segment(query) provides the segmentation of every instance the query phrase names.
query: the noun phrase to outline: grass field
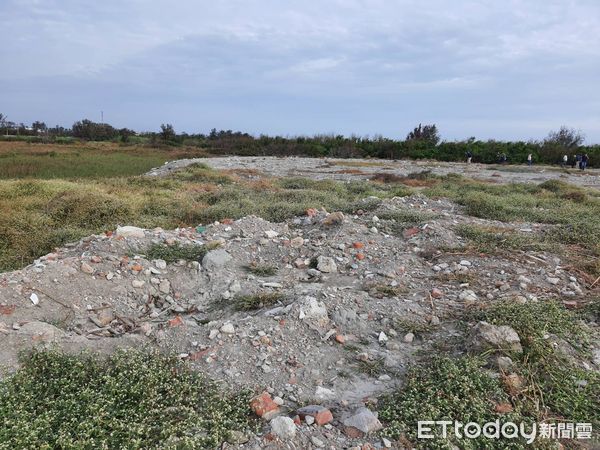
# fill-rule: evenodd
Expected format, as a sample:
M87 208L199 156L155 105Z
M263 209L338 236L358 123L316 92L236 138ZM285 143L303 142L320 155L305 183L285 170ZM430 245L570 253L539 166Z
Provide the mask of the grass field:
M0 179L23 179L27 178L44 179L58 179L98 178L139 175L146 172L150 169L161 165L166 161L190 157L200 157L204 154L199 149L185 148L175 148L159 149L133 145L125 146L108 142L99 142L77 143L61 145L33 144L22 142L0 142Z

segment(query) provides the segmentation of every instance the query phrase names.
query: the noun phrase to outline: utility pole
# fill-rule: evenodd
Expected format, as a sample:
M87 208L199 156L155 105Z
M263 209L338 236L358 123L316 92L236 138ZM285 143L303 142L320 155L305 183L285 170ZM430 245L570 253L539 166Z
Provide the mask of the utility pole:
M104 123L104 118L103 111L101 111L101 123Z

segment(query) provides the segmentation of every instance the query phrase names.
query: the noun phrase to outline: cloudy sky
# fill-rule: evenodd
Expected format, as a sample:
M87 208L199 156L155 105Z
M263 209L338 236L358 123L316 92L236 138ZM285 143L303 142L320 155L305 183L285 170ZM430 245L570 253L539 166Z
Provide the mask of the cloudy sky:
M594 0L261 0L0 0L0 111L16 122L43 120L50 125L69 125L83 117L99 121L101 109L107 122L140 130L155 130L165 121L174 124L176 131L205 132L212 128L285 135L332 133L402 137L417 123L437 123L444 139L479 138L516 139L540 138L563 123L584 131L588 142L600 143L600 1Z

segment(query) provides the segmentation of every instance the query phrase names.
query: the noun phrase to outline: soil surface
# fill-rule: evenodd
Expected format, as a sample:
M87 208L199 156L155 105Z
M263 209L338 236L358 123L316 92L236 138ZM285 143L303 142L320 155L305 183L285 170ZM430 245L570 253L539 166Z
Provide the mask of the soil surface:
M539 183L549 180L558 179L572 184L600 189L600 169L587 169L583 171L576 169L562 169L557 166L532 166L472 164L423 160L399 160L395 161L372 159L343 159L290 157L286 158L270 157L247 157L233 156L214 158L184 159L165 163L162 167L151 170L148 175L163 176L173 171L195 163L204 163L215 169L251 169L270 176L301 176L318 179L352 180L369 178L377 173L384 173L405 176L411 173L429 170L434 174L443 175L458 173L474 179L498 183Z

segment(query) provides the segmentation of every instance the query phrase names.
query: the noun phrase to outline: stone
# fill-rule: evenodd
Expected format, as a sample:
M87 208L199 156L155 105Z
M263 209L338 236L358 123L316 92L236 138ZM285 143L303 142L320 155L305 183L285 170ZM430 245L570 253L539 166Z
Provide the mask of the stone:
M166 269L167 267L167 262L161 259L156 259L158 260L154 260L153 263L157 269L162 270Z
M238 430L232 430L234 431L230 431L227 438L227 442L234 445L239 445L247 443L249 441L249 437L244 433Z
M384 343L388 341L388 338L386 334L382 331L379 334L378 339L379 343Z
M275 418L270 421L271 428L271 432L279 438L283 440L288 440L293 438L296 434L297 428L292 418L281 416Z
M24 324L17 328L19 333L29 336L33 342L43 343L54 342L59 340L65 336L64 332L58 328L48 323L39 321L33 321Z
M253 398L250 404L251 408L257 416L267 419L277 413L279 408L277 404L272 400L271 396L268 392L264 392L254 398Z
M493 325L481 320L473 329L471 334L470 341L472 348L478 352L482 352L489 349L509 351L520 353L523 351L518 334L514 329L506 325L500 326Z
M376 431L380 430L382 427L382 423L378 420L377 413L373 413L372 411L365 407L361 407L351 416L343 421L343 423L346 427L350 427L355 428L361 432L365 434Z
M327 215L322 221L321 224L327 226L332 226L342 224L344 220L344 215L343 213L338 211Z
M333 273L337 272L337 266L333 258L323 256L319 256L317 259L317 270L324 273Z
M159 291L164 294L169 294L171 289L170 281L165 279L161 281L159 285Z
M279 234L279 233L273 230L268 230L264 233L267 238L272 239L280 235Z
M336 395L334 391L320 386L318 386L315 391L315 399L319 401L325 401L335 399Z
M290 243L291 247L296 248L302 247L304 243L304 238L300 237L296 237L292 239L291 239Z
M547 277L546 280L549 283L553 285L557 285L560 281L560 279L555 277Z
M431 292L431 297L437 299L441 298L445 295L443 293L440 289L436 288L433 288Z
M319 303L315 297L306 296L300 307L302 319L312 321L322 326L326 325L329 322L327 309L324 304L325 303L320 302Z
M88 264L84 262L81 265L81 271L87 274L92 274L94 273L94 269Z
M106 326L110 324L114 319L115 318L113 313L111 309L109 308L103 308L98 311L96 315L97 320L102 326Z
M313 417L316 424L321 426L327 424L333 420L333 415L329 409L319 405L308 405L297 410L297 414L303 419L309 416Z
M220 331L223 333L233 335L231 334L235 334L235 329L232 323L226 323L220 327Z
M316 437L315 436L311 436L310 440L313 445L318 448L321 448L325 446L325 443Z
M406 343L412 343L414 340L415 336L411 331L404 336L403 341Z
M465 301L468 302L473 302L478 300L478 298L474 291L470 290L465 290L459 294L459 300Z
M499 356L496 361L499 368L504 371L507 372L512 369L514 364L512 359L510 357L504 356Z
M145 236L144 230L142 228L131 226L124 226L122 227L118 227L116 231L116 235L121 237L128 238L144 238Z
M214 270L222 268L227 264L233 259L231 255L226 251L222 249L217 249L208 252L202 260L202 265L205 269L210 270Z
M135 288L141 288L145 285L145 281L141 280L133 280L132 282L132 286Z
M34 306L39 304L39 298L36 293L32 293L30 296L30 300Z

